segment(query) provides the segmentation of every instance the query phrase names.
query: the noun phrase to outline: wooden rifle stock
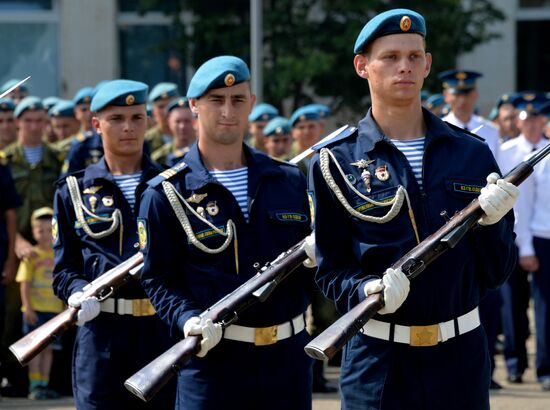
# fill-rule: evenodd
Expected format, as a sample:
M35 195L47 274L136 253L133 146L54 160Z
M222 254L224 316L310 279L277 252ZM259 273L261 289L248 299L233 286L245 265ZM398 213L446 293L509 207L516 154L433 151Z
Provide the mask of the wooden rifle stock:
M304 239L260 269L258 273L231 293L227 295L201 314L201 320L211 319L215 323L220 323L224 329L239 319L239 315L255 303L265 301L270 295L279 283L287 277L306 260L305 243ZM126 380L125 387L135 395L145 401L151 400L155 395L185 364L191 357L200 351L200 336L187 336L167 351Z
M25 365L49 345L55 338L59 336L68 328L76 323L77 319L78 308L68 307L67 309L14 343L8 348L22 365ZM97 297L100 302L111 296L114 291L122 286L130 280L135 269L139 269L143 261L143 256L140 252L120 264L114 267L93 281L83 289L81 299L89 297Z
M447 250L453 248L458 242L477 222L483 213L477 198L466 207L450 219L446 224L415 247L390 267L394 269L401 268L403 272L410 280L418 275L434 260ZM314 359L322 360L331 359L384 305L382 293L370 295L347 312L308 344L305 348L306 353ZM534 166L550 153L550 143L527 159L519 164L503 178L514 185L519 185L533 172Z

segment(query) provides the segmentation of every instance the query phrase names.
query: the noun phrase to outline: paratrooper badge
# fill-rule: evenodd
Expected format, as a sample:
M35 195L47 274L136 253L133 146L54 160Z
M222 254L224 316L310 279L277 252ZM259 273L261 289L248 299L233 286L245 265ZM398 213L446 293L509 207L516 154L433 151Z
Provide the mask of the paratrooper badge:
M104 206L108 207L112 207L114 203L114 201L113 196L108 195L110 196L105 196L102 198L102 202Z
M193 203L197 204L200 203L203 199L207 197L208 194L207 193L201 194L197 194L195 193L185 200L189 203Z
M200 206L196 208L196 212L203 218L205 218L205 211L204 207Z
M95 195L91 195L88 199L89 205L90 205L90 209L92 213L95 213L96 208L98 199Z
M216 216L219 212L219 208L216 203L216 201L209 201L206 206L206 210L210 216Z
M377 179L383 182L388 180L390 177L390 175L386 165L382 165L375 168L375 175Z
M375 161L373 160L369 160L361 159L355 162L349 164L355 166L362 170L361 175L361 177L366 187L367 192L371 193L371 174L369 170L368 169L369 165L373 163Z

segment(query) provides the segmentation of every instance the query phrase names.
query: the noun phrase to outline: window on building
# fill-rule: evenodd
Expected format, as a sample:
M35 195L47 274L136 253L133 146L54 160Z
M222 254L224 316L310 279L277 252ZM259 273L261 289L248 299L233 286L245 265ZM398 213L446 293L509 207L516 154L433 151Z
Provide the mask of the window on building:
M0 61L0 85L11 79L22 79L30 75L31 77L26 84L31 94L41 97L52 95L58 95L58 85L59 81L58 70L59 65L58 48L58 13L56 0L13 0L0 2L0 37L2 41L2 57Z
M532 90L543 91L550 90L550 76L548 76L548 67L550 67L550 44L547 40L550 36L550 20L540 20L538 21L519 21L517 27L517 90Z

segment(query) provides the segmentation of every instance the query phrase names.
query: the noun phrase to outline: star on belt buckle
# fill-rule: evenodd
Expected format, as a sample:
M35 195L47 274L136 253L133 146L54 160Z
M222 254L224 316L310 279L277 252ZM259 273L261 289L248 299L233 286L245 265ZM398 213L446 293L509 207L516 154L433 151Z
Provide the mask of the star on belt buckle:
M256 346L262 346L269 345L273 344L277 342L277 325L272 326L260 328L255 328L255 342L254 342Z
M416 346L421 347L434 346L438 344L438 325L431 325L427 326L410 326L410 346Z

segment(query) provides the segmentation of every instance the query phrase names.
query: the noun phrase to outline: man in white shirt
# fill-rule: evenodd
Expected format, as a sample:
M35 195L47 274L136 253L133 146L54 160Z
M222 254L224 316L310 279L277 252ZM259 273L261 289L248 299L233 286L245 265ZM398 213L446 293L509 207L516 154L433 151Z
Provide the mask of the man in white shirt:
M550 313L550 262L547 256L550 251L550 209L548 205L550 198L550 164L546 160L537 166L533 176L520 186L522 199L515 206L517 243L519 250L519 265L505 284L501 287L503 298L503 325L505 337L505 355L509 382L522 383L522 374L527 366L527 360L525 344L528 326L526 311L529 300L528 272L532 273L532 295L534 300L537 344L536 363L537 377L544 390L550 391L550 328L547 323ZM520 111L518 125L522 133L516 138L502 144L498 159L501 168L504 174L531 153L545 146L548 142L543 136L543 128L547 120L550 104L543 105L546 100L544 94L523 93L517 105Z
M441 119L447 122L471 132L474 130L477 135L483 138L488 145L495 156L499 145L499 131L491 122L480 116L474 114L475 105L477 101L479 94L476 87L476 80L483 74L473 71L463 71L454 69L442 72L438 76L443 82L443 94L446 102L451 108L451 112Z

